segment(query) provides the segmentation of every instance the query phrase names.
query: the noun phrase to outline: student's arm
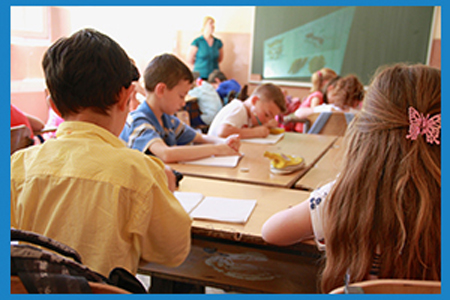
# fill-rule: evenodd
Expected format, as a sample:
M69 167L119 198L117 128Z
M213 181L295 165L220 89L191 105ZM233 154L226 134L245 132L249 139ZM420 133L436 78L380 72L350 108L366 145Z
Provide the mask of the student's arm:
M225 144L227 145L236 151L239 151L240 145L240 136L236 134L233 134L225 138L216 137L211 135L202 134L198 134L193 141L196 144Z
M35 132L37 131L41 131L45 126L44 122L42 121L38 118L32 115L26 114L25 115L27 118L33 131Z
M310 106L312 108L313 108L321 104L320 102L320 98L318 97L314 97L311 99Z
M243 139L249 138L266 137L268 136L270 132L268 127L264 125L250 128L239 128L229 124L223 124L219 127L218 132L218 136L221 137L227 137L233 134L239 134L242 140Z
M216 144L186 145L178 146L167 146L163 140L158 140L151 144L149 148L150 151L159 158L165 163L173 163L177 162L182 161L194 160L212 156L213 155L221 156L230 155L239 155L239 152L224 143Z
M309 201L307 200L299 204L286 210L280 211L269 218L264 224L262 228L262 236L265 241L272 244L283 246L294 244L308 238L312 237L314 233L311 221L311 217L309 209Z
M191 45L188 51L187 58L187 62L192 65L194 65L196 56L198 49L198 47Z
M165 166L165 168L164 170L166 175L168 179L168 187L171 192L174 192L176 189L176 177L172 170L169 166Z
M309 116L314 113L314 109L312 108L303 107L298 109L297 109L294 113L295 116L300 119L305 119Z

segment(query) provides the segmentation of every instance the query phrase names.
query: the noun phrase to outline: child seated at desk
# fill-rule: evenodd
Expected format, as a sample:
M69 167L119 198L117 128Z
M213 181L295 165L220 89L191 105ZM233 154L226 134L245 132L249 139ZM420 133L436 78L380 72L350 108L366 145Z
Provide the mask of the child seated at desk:
M330 80L330 82L325 86L323 96L323 104L312 107L300 107L292 114L284 118L284 122L294 121L297 119L305 119L310 115L317 112L330 112L335 111L348 112L356 114L359 110L358 108L363 100L364 88L362 84L355 75L348 75L344 77L336 77Z
M168 184L170 174L160 160L130 149L118 138L127 117L129 100L134 88L131 82L137 80L130 59L122 48L108 36L92 29L85 29L74 33L71 37L58 39L45 53L42 64L48 89L50 93L49 101L53 110L65 120L57 129L57 139L48 140L38 147L31 147L14 153L11 157L11 227L35 232L64 243L80 253L83 263L93 270L107 277L114 268L121 267L136 275L140 261L154 262L170 266L179 266L189 254L191 241L191 219L169 189Z
M215 70L208 76L208 82L213 85L220 97L223 103L226 104L233 99L226 98L230 95L230 92L234 92L234 95L237 96L241 90L241 85L234 79L227 79L224 73L219 70Z
M145 88L148 96L145 101L139 105L137 109L129 114L127 121L119 137L126 142L130 148L136 149L142 152L155 155L166 163L172 163L209 157L213 155L239 155L240 139L238 135L233 135L223 139L199 133L173 115L185 105L185 98L193 81L193 74L184 63L175 56L170 54L164 54L154 58L148 65L144 73ZM197 145L192 146L192 142Z
M237 99L233 100L221 109L214 119L209 129L208 134L224 138L234 134L239 134L241 138L248 138L267 137L269 134L269 128L278 126L275 116L285 111L286 105L284 95L279 87L271 83L267 83L257 87L253 93L244 101Z
M202 81L200 85L196 86L189 91L188 95L197 98L198 110L199 110L195 115L197 116L191 117L195 114L190 112L191 120L190 118L191 126L195 128L203 126L209 126L217 113L219 112L222 107L222 101L220 97L212 83L208 81ZM188 102L185 106L189 106ZM196 81L197 77L193 79Z
M440 134L441 122L441 79L440 70L421 65L410 66L399 64L378 71L367 92L361 112L355 117L345 135L346 149L340 174L335 181L312 192L310 198L298 205L275 214L266 221L262 229L262 236L267 242L280 245L289 245L314 236L319 248L326 251L326 261L322 276L322 292L328 292L344 284L344 277L350 276L349 283L379 278L391 278L441 281L441 160Z

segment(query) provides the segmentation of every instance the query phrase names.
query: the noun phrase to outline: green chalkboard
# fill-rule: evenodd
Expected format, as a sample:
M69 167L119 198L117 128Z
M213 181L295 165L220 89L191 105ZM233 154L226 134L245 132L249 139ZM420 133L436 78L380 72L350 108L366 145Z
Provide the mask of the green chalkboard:
M414 63L427 63L427 55L429 48L434 6L359 6L355 7L329 6L282 6L278 7L268 6L262 6L255 9L255 20L253 38L253 51L251 67L252 74L260 74L263 79L299 82L310 82L310 75L320 67L329 67L336 70L340 75L355 74L367 85L378 66L399 62Z

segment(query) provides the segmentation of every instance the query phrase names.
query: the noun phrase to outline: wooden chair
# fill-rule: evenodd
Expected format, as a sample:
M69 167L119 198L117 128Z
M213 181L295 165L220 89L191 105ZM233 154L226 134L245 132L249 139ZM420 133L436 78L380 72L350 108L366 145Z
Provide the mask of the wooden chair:
M330 294L343 294L347 293L350 294L354 293L375 294L441 294L441 281L412 280L394 279L378 279L376 280L370 280L351 284L346 288L345 286L337 288L331 291Z
M349 123L353 119L354 115L350 113L336 112L322 112L320 113L315 113L311 115L307 118L306 124L304 132L311 134L336 135L334 136L344 136Z
M34 140L31 137L31 132L29 128L24 125L20 125L12 127L11 128L11 137L10 141L11 151L11 155L16 151L30 146L34 144Z

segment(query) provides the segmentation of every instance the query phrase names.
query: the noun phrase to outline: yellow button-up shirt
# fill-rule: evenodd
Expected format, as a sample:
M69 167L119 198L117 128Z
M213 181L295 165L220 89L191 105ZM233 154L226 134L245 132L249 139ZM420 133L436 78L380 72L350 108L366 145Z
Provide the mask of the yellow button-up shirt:
M115 267L124 267L135 275L140 260L174 266L181 264L189 253L190 247L190 228L192 220L169 190L163 164L159 159L145 155L136 150L128 149L122 141L108 131L91 123L79 122L64 122L59 126L56 140L48 140L44 144L16 152L11 158L11 227L36 232L66 244L79 252L85 265L105 276Z

